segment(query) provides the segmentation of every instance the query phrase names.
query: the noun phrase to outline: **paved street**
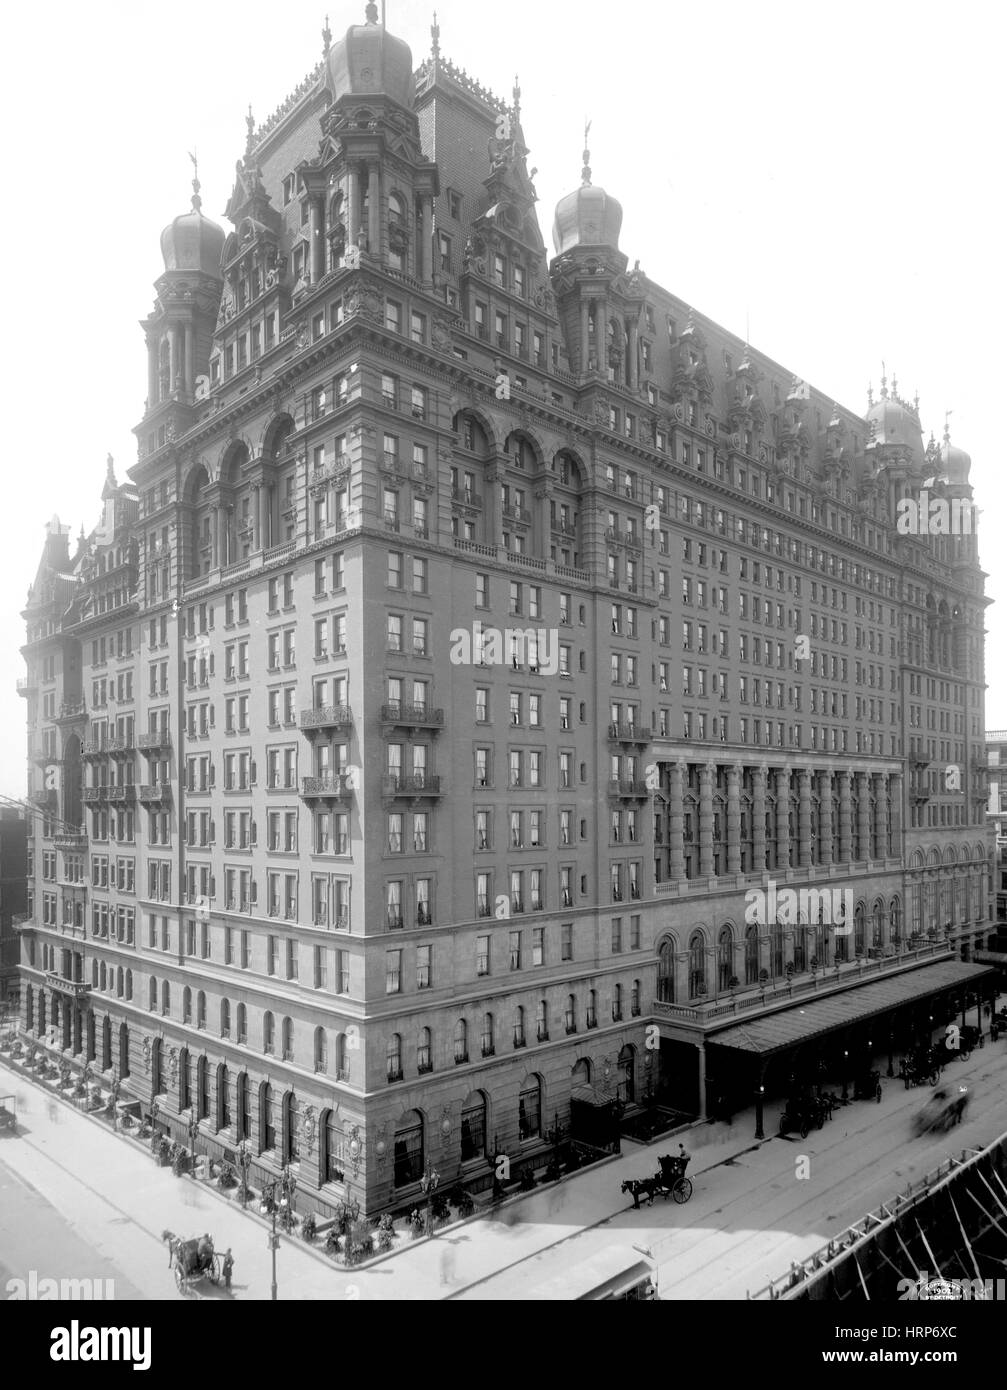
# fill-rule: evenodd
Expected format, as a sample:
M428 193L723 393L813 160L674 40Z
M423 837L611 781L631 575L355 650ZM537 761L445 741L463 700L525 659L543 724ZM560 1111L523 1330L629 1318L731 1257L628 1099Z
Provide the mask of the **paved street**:
M397 1256L364 1270L343 1271L296 1240L283 1239L278 1257L279 1299L431 1299L445 1298L521 1299L610 1246L650 1245L657 1255L662 1298L742 1299L955 1150L990 1140L1007 1129L1007 1047L1002 1040L945 1069L946 1082L968 1081L975 1094L967 1122L949 1134L921 1140L910 1139L910 1119L929 1094L928 1087L906 1091L899 1081L886 1081L881 1105L857 1101L803 1140L775 1138L779 1104L767 1107L766 1142L755 1145L751 1111L726 1124L702 1125L685 1136L696 1193L686 1207L662 1200L635 1212L619 1189L623 1178L649 1176L657 1168L656 1152L677 1150L677 1140L646 1148L627 1144L622 1158L448 1232L432 1241L401 1245ZM234 1297L269 1299L270 1269L265 1227L213 1193L153 1165L148 1155L0 1066L0 1088L22 1096L21 1134L0 1140L0 1293L11 1276L114 1278L116 1297L177 1298L160 1233L165 1227L185 1236L210 1230L220 1251L230 1245L235 1257ZM810 1177L794 1177L797 1156L810 1155ZM201 1286L200 1297L224 1297L223 1291Z

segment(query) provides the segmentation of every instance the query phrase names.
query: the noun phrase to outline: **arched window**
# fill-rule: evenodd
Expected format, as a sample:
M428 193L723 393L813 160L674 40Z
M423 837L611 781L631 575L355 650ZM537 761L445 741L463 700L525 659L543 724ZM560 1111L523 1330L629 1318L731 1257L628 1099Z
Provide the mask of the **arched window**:
M660 944L657 980L657 996L659 1001L671 1003L675 1001L675 950L673 941L667 938Z
M327 1038L325 1029L319 1026L314 1031L314 1069L316 1073L326 1072L327 1068Z
M127 1001L131 1001L133 997L133 975L131 969L127 969L125 979L125 997Z
M197 995L196 1010L196 1026L200 1029L205 1029L206 1025L206 997L204 991L199 991Z
M701 997L706 994L706 970L705 945L702 933L697 931L692 934L689 945L690 970L689 981L689 995L690 999Z
M642 1010L641 999L641 982L637 979L633 981L631 993L631 1016L636 1017L640 1016Z
M198 1060L197 1067L197 1117L201 1120L207 1118L209 1114L209 1068L206 1056L202 1055Z
M220 1063L217 1068L217 1120L216 1127L218 1131L228 1129L231 1123L229 1080L228 1070L226 1064Z
M408 225L405 199L398 192L391 192L388 198L388 261L391 269L401 271L406 269L405 261L409 240Z
M244 1045L247 1041L247 1012L246 1007L243 1003L239 1003L237 1007L236 1022L236 1042Z
M750 985L758 982L759 974L759 944L758 925L751 924L746 927L745 936L745 976L746 984Z
M230 1038L230 1006L229 1002L226 998L221 1000L220 1007L220 1032L222 1038Z
M249 1139L251 1132L251 1119L248 1076L246 1072L242 1072L238 1075L236 1087L236 1137L239 1141Z
M420 1074L425 1074L432 1070L432 1038L431 1031L427 1026L420 1030L417 1043L417 1069Z
M272 1055L274 1052L275 1041L274 1028L274 1019L272 1013L268 1011L263 1015L263 1052L268 1055Z
M613 990L612 1011L612 1016L613 1022L618 1022L622 1020L623 1016L623 987L621 983L616 983Z
M591 989L588 995L588 1002L586 1016L586 1024L588 1028L595 1028L597 1025L597 990Z
M728 989L734 976L733 963L733 934L730 926L726 925L721 928L718 938L718 989L722 991Z
M297 1122L298 1110L295 1093L291 1091L286 1093L283 1099L282 1114L283 1129L281 1155L283 1163L296 1163L300 1160L298 1126Z
M565 1013L565 1030L568 1035L574 1034L577 1030L576 1013L576 996L570 993L567 997Z
M419 1111L413 1110L403 1116L396 1127L393 1144L394 1164L394 1187L402 1187L419 1181L424 1171L424 1119Z
M116 972L116 988L117 996L122 998L124 993L124 970L120 965Z
M571 1076L571 1083L574 1088L580 1085L589 1085L591 1080L591 1067L589 1059L581 1058L577 1060L572 1069Z
M877 899L873 905L872 920L872 944L875 950L879 950L884 946L884 924L885 918L884 905L881 899Z
M483 1057L494 1055L495 1050L494 1027L494 1019L492 1013L485 1013L483 1019L481 1037L481 1053Z
M261 1150L266 1151L274 1150L276 1146L275 1105L273 1098L272 1086L268 1083L264 1083L261 1089L260 1108L260 1128Z
M525 1028L524 1023L524 1008L519 1005L515 1009L513 1032L513 1044L515 1048L526 1046Z
M184 1047L180 1049L178 1078L179 1082L178 1108L180 1112L188 1108L191 1104L191 1086L190 1055L188 1049Z
M533 1075L525 1081L519 1094L519 1139L523 1141L540 1136L541 1131L541 1115L542 1099L541 1080L537 1075Z
M618 1074L617 1093L624 1104L632 1104L635 1100L635 1049L632 1044L627 1044L621 1050L618 1057Z
M105 991L107 987L107 970L106 965L103 961L100 966L100 990ZM152 981L154 988L154 998L155 1002L151 1007L152 1009L156 1007L156 981Z
M156 978L152 976L149 981L149 995L148 1004L150 1012L155 1012L157 1008L158 991ZM105 989L105 980L103 977L102 982L102 988ZM103 964L102 971L104 977L105 968Z
M342 1182L344 1178L344 1136L337 1117L337 1113L332 1110L325 1110L321 1117L319 1128L321 1151L321 1173L323 1182Z
M292 1020L288 1017L284 1017L282 1025L282 1055L284 1061L293 1061L294 1057L294 1042L293 1025Z
M854 954L862 956L865 952L865 906L863 902L858 902L855 907L854 914ZM848 927L848 923L843 924Z
M486 1126L487 1108L486 1097L482 1091L475 1091L468 1096L463 1105L461 1115L461 1158L463 1162L469 1161L483 1157L486 1152Z
M386 1074L389 1082L397 1081L402 1079L402 1069L401 1036L396 1033L390 1036L386 1048Z
M170 1014L170 983L166 980L162 982L161 991L161 1011L162 1015L166 1016Z
M454 1059L456 1063L463 1063L468 1061L467 1033L467 1024L463 1018L456 1023L454 1034Z
M185 1023L191 1023L192 1017L192 1004L191 989L187 986L183 988L182 1007L182 1021Z

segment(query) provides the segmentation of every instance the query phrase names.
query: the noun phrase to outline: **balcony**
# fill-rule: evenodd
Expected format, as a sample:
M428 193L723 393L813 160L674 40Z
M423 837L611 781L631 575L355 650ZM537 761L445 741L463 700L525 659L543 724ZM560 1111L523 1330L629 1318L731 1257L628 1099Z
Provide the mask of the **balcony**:
M651 734L641 726L634 724L619 722L612 722L609 726L609 741L614 741L642 745L649 743L651 739Z
M350 707L343 705L318 707L301 711L300 726L303 732L318 729L348 727L352 725L353 717Z
M54 971L46 971L46 980L48 987L53 991L67 996L76 1000L83 1000L87 995L90 988L89 984L83 981L74 981L66 980Z
M570 537L576 537L577 533L577 528L576 523L560 520L552 522L551 529L554 534Z
M433 1063L428 1061L419 1063L418 1062L417 1069L418 1074L427 1074L433 1071Z
M55 849L68 852L81 853L86 852L88 847L88 839L85 833L77 832L73 833L59 833L54 838Z
M171 784L166 782L152 784L144 784L140 786L139 798L141 803L148 805L154 805L165 804L171 801L172 797Z
M105 748L108 753L115 754L131 754L134 750L134 743L132 735L123 737L109 738L106 743Z
M457 485L453 485L451 491L452 501L457 504L477 509L482 507L482 498L477 492L470 488Z
M387 774L384 779L384 792L386 796L396 797L401 796L430 797L439 797L441 793L441 780L439 776L424 772L409 774Z
M348 801L352 790L347 784L348 775L344 772L333 774L303 778L301 796L305 798L316 798L343 801Z
M16 679L16 692L20 697L27 698L37 692L37 685L29 677L21 677Z
M505 506L502 510L504 520L517 524L528 525L531 523L531 513L525 508L518 506Z
M397 701L382 705L381 710L381 724L411 728L441 728L444 723L444 710L435 709L425 703L405 702Z
M332 461L320 468L311 472L308 479L309 490L313 492L324 487L337 484L348 476L351 470L349 461L345 453L336 456Z
M109 751L107 741L99 739L85 741L82 745L82 758L85 759L106 755Z
M629 778L611 777L609 784L609 794L610 798L642 799L648 797L650 793L645 780L636 778Z
M136 740L136 747L143 752L167 751L171 749L171 735L168 729L140 734Z
M136 787L132 784L121 785L108 787L108 799L110 803L119 805L134 804L136 800Z
M109 787L105 784L95 786L82 788L82 799L85 804L92 803L99 803L107 801L108 797Z
M394 1067L387 1070L387 1080L389 1083L400 1082L403 1078L403 1072L401 1067Z

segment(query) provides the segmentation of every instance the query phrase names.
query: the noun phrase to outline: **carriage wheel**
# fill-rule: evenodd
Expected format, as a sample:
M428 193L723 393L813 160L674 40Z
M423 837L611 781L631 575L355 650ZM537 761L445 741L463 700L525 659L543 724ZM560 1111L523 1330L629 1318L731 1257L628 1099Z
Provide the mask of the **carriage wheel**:
M175 1283L178 1290L184 1294L187 1290L187 1280L180 1264L177 1260L173 1267L173 1271Z
M929 1084L932 1086L936 1086L940 1079L940 1068L935 1066L929 1076Z
M823 1110L819 1110L817 1121L817 1127L820 1131L823 1128L825 1119L825 1115Z
M877 1103L880 1103L882 1098L882 1087L880 1081L878 1081L876 1089L876 1099Z
M218 1284L221 1276L221 1263L219 1255L215 1253L210 1264L207 1268L206 1273L211 1283Z
M691 1198L693 1188L690 1180L683 1178L676 1183L672 1191L673 1198L677 1204L683 1204Z
M801 1139L806 1139L810 1128L807 1121L802 1121L800 1128Z
M962 1060L967 1061L970 1057L972 1052L972 1048L968 1046L964 1046L960 1049L960 1053Z

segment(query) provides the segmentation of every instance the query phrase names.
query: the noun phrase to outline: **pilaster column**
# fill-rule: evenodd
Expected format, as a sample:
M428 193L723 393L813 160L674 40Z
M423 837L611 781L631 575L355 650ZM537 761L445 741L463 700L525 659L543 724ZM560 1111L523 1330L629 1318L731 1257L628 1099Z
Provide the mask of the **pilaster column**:
M581 345L580 352L580 368L582 373L587 371L590 351L589 342L590 308L589 302L585 297L580 303L580 341Z
M261 537L261 522L260 501L261 487L257 484L253 485L251 514L252 536L251 550L255 551L263 548Z
M799 845L798 862L800 867L810 867L813 863L811 837L811 773L809 769L801 768L798 775L799 789L799 808L798 823Z
M323 226L324 210L321 200L317 197L311 197L309 201L310 270L311 285L317 285L324 273L324 231Z
M761 763L753 772L753 861L752 868L753 872L764 872L766 867L766 850L765 827L767 766Z
M700 800L699 823L700 845L700 877L713 877L713 806L712 787L714 768L713 764L703 764L700 769Z
M865 772L857 772L858 803L858 833L861 859L866 860L871 857L870 830L871 826L869 792L869 775Z
M790 867L789 789L789 769L785 767L776 769L775 774L777 833L778 869Z
M851 773L844 769L838 773L840 781L839 838L839 862L848 863L851 859Z
M184 357L183 370L184 388L187 398L191 401L194 394L195 385L194 362L194 327L190 321L184 325Z
M267 486L263 485L259 487L259 525L260 549L265 550L275 543L271 533L271 524L270 491Z
M173 394L177 390L179 370L178 332L174 325L168 328L169 352L169 394Z
M147 338L148 360L148 410L152 410L157 403L159 391L159 379L157 345L152 339Z
M351 164L348 171L347 186L347 246L357 246L360 215L359 180L359 170L355 165Z
M376 257L381 255L381 182L379 164L375 161L369 165L368 200L368 250L371 255Z
M432 198L428 195L424 195L421 202L421 232L420 243L417 247L417 277L423 283L430 283L433 277L434 256L432 242Z
M679 762L671 764L670 775L669 827L670 855L670 873L673 880L681 880L685 877L684 847L683 776L686 764Z
M903 822L903 791L904 781L902 773L891 773L888 778L888 791L892 831L892 853L897 857L901 855L901 834Z
M226 520L223 506L217 505L214 509L214 568L223 568L227 562L225 543Z
M740 790L742 771L742 764L734 764L728 771L727 827L728 845L727 852L727 873L733 875L741 872L741 850L740 837L741 823Z
M831 769L818 773L818 783L820 806L820 822L821 862L826 865L831 864L833 859L832 779Z
M638 386L637 346L638 342L638 319L633 315L627 324L628 380L628 385L631 390L636 390Z
M873 835L877 848L876 858L885 858L887 853L886 838L886 824L888 789L888 776L884 773L874 773L871 778L875 799L875 811L873 823Z

